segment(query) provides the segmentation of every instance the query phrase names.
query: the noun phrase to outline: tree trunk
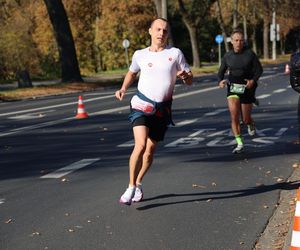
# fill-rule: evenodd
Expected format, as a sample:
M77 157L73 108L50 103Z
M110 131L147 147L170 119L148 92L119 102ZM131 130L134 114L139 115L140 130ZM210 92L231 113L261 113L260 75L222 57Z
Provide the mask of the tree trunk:
M252 35L252 47L253 51L257 54L257 46L256 35L256 31L255 27L254 27Z
M297 115L298 119L298 138L300 143L300 97L299 95L298 104L298 111Z
M245 41L247 42L248 38L247 27L247 20L245 15L243 15L243 22L244 36Z
M17 78L18 84L18 88L32 87L33 86L32 83L28 70L21 70L17 72Z
M184 18L183 17L183 22L184 22L189 32L190 37L191 41L192 50L193 60L193 66L199 68L201 66L199 52L198 50L199 46L197 36L196 27L195 27L191 24Z
M229 50L229 48L227 40L227 33L224 22L221 10L220 2L221 1L217 0L216 4L217 12L217 18L220 28L222 32L222 36L224 37L224 41L225 51L228 52Z
M162 17L162 0L154 0L155 5L157 14L158 17Z
M182 17L182 19L187 28L188 29L191 42L193 59L193 66L195 67L199 67L201 66L199 52L199 46L197 38L197 31L195 26L194 26L192 21L190 21L189 14L187 10L185 9L184 4L182 0L178 0L179 7Z
M62 2L62 0L44 0L46 5L50 20L52 24L56 41L57 43L60 58L61 66L61 76L62 82L83 82L80 72L78 64L74 42L72 34L66 12Z
M263 23L263 51L264 59L269 59L269 20L268 16L264 16Z
M237 28L238 20L238 0L232 0L234 1L233 6L234 4L233 15L233 29L236 29Z
M161 17L167 19L168 19L167 12L167 0L162 0L161 3L162 1L161 6L162 4L162 13Z
M285 37L282 33L280 41L281 55L285 55L285 38L283 37Z

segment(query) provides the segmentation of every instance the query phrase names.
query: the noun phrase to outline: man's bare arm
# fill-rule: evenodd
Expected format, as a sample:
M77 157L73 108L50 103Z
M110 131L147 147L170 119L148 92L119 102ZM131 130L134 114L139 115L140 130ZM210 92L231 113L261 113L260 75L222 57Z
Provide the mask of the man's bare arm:
M127 90L133 82L135 80L137 73L136 73L129 71L128 71L123 81L123 83L121 89L117 90L115 93L115 97L121 101L123 98Z

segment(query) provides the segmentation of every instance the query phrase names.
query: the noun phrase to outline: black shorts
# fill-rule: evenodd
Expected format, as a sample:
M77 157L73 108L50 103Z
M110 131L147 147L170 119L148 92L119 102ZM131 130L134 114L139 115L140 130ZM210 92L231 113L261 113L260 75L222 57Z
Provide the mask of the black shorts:
M164 118L156 116L157 115L152 115L148 116L143 116L139 117L132 122L132 125L133 127L143 125L149 128L149 138L158 142L159 141L163 141L165 134L168 128L168 127Z
M245 92L243 94L239 94L230 92L230 88L228 85L227 94L227 99L233 97L231 98L236 98L240 99L240 103L245 104L250 104L255 102L256 100L255 96L255 92L257 87L257 83L255 83L253 87L250 89L245 89Z

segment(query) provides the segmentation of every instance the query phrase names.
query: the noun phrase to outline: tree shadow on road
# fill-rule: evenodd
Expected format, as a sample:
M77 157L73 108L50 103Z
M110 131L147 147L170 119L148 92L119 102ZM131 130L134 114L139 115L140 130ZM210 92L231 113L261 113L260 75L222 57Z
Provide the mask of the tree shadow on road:
M212 200L218 200L250 196L268 192L276 190L297 190L300 186L300 181L293 181L291 182L286 182L278 183L270 185L263 185L255 187L251 187L247 189L234 190L228 191L212 192L190 193L182 193L184 194L177 193L165 194L148 198L149 199L143 199L142 203L143 202L153 201L163 199L173 198L180 197L189 197L191 196L196 198L186 200L178 201L164 202L154 203L139 207L136 209L141 211L170 205L189 203L194 202L198 202ZM203 197L205 198L198 198Z

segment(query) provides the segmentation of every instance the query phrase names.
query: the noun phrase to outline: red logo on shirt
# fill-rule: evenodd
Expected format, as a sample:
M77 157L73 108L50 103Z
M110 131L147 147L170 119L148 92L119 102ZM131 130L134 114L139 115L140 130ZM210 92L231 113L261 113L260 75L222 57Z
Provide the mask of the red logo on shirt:
M173 60L172 57L168 57L170 58L167 60L172 61Z
M151 67L154 65L152 63L148 63L148 66Z

